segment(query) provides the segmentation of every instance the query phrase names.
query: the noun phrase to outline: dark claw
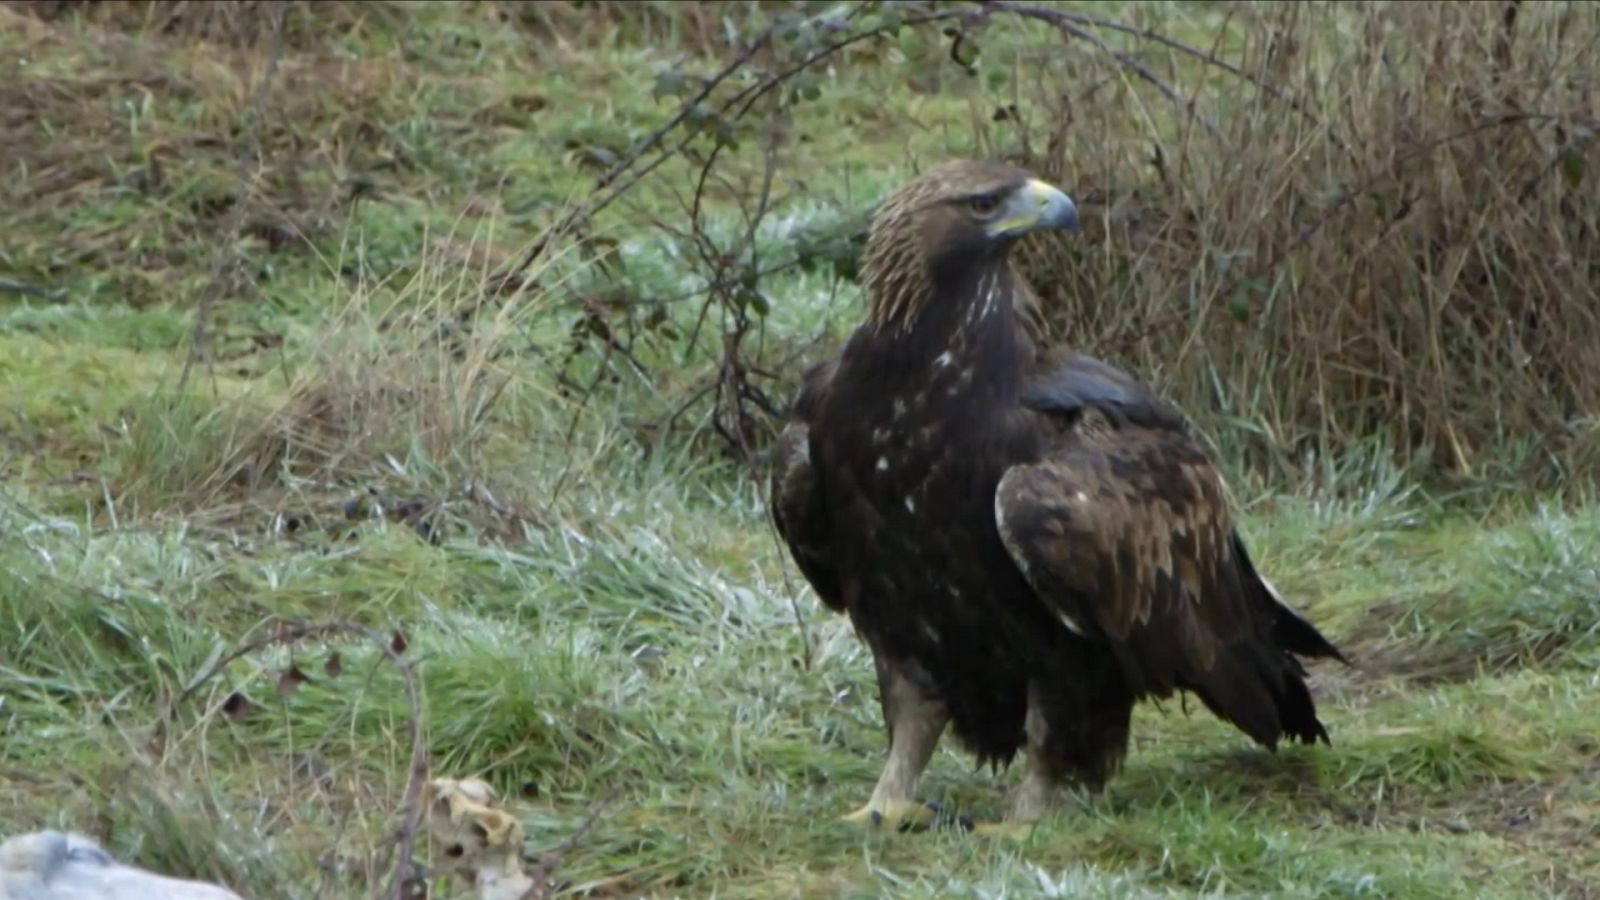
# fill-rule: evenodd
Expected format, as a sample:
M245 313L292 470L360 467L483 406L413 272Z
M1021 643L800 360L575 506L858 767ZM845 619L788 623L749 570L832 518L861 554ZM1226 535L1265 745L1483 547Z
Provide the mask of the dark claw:
M929 825L930 828L955 827L966 833L972 832L976 825L971 815L957 814L954 810L939 802L925 802L924 807L934 814L935 818Z
M944 812L944 808L935 802L926 802L921 806L933 815L933 822L916 822L907 818L906 822L901 822L901 834L908 834L914 831L924 831L939 827L939 818Z

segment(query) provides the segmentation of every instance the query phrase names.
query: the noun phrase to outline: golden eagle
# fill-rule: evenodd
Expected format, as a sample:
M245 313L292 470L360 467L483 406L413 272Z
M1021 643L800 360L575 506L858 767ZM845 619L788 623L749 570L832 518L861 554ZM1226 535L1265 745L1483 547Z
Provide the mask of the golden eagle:
M1133 704L1185 690L1268 749L1286 735L1307 743L1327 739L1296 656L1344 658L1316 628L1285 605L1253 566L1235 529L1222 479L1178 412L1128 375L1088 356L1045 354L1035 344L1033 294L1007 261L1013 242L1038 229L1078 230L1077 209L1063 192L1008 165L963 160L938 166L891 195L873 216L862 273L868 316L835 358L809 369L777 450L769 496L776 525L807 580L829 608L846 613L874 656L890 747L888 761L868 804L846 819L902 823L929 815L915 797L918 780L947 724L981 763L1006 764L1022 749L1026 768L1005 815L1014 822L1037 820L1064 782L1099 789L1125 756Z

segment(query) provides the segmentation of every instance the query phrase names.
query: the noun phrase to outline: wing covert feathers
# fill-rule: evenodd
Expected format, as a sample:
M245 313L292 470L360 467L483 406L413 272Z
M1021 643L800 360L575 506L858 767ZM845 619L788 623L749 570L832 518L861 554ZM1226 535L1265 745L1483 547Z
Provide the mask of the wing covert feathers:
M1327 739L1303 680L1303 669L1290 653L1342 658L1314 628L1283 605L1253 570L1233 527L1225 484L1196 443L1178 428L1162 427L1148 416L1122 417L1120 426L1102 415L1091 400L1039 463L1013 467L1002 477L996 492L997 526L1008 551L1038 594L1071 628L1110 645L1136 694L1161 697L1178 690L1192 690L1217 714L1235 723L1260 743L1273 748L1284 733L1306 742Z
M809 419L820 393L826 390L833 374L834 364L818 365L808 372L791 420L782 431L775 447L774 466L771 477L769 503L776 526L801 571L825 605L837 612L844 608L841 585L831 557L831 537L819 477L811 459Z

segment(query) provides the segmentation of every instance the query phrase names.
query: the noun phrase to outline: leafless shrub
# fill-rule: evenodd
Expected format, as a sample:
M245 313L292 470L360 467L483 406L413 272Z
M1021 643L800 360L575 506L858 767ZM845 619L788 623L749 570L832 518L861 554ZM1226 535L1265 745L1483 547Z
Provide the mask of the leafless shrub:
M1600 181L1587 172L1597 133L1594 72L1582 60L1600 33L1595 11L1577 6L1429 3L1390 5L1240 5L1226 30L1243 38L1226 63L1238 76L1217 75L1194 89L1219 126L1214 138L1193 127L1131 135L1121 125L1138 113L1136 96L1110 86L1118 77L1114 60L1073 56L1040 61L1036 135L1030 146L993 126L994 143L1085 197L1091 210L1087 242L1034 244L1024 256L1025 272L1045 291L1062 337L1127 362L1194 410L1234 419L1257 463L1291 468L1308 455L1339 454L1377 437L1405 462L1429 462L1435 471L1471 476L1529 476L1552 484L1591 471L1600 443L1594 412L1600 402L1600 192ZM1176 50L1149 34L1137 42L1172 67L1188 56L1212 67L1212 50ZM994 5L1056 25L1049 11ZM1084 26L1107 35L1121 26Z

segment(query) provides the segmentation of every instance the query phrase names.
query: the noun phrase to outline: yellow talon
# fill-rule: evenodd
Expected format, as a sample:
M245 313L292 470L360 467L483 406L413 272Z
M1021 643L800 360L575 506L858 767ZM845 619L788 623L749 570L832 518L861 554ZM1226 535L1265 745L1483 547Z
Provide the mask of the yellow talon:
M870 822L874 816L882 815L875 811L870 804L858 809L841 817L842 821L860 824L866 824Z
M1023 841L1032 835L1035 822L1005 821L1001 822L975 822L969 830L974 835L1011 841Z
M876 808L871 803L842 817L843 821L874 827L904 828L930 825L936 817L936 809L923 804L892 801Z

